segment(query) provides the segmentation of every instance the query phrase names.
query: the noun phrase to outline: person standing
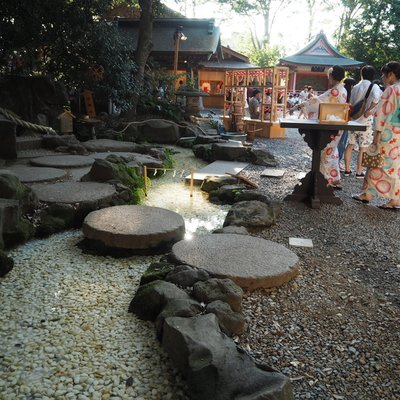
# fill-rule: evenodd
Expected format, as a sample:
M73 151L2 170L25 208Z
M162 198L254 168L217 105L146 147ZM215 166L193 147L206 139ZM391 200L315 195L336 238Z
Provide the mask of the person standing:
M344 157L345 161L345 170L344 175L347 176L351 175L350 164L352 153L356 143L358 143L359 149L357 160L356 178L364 178L362 163L362 156L368 146L372 143L373 137L373 129L372 129L374 109L378 103L382 93L378 85L374 84L373 82L375 71L374 67L367 65L361 68L361 81L353 87L350 98L350 102L353 106L364 99L372 84L372 88L366 101L364 114L354 121L367 126L367 131L352 131L349 135L349 140L346 148Z
M353 196L353 199L364 203L369 203L375 195L387 199L387 203L378 207L387 210L400 210L400 62L392 61L381 67L382 77L386 88L380 99L375 115L373 143L379 146L381 154L385 162L381 168L368 168L363 184L362 191L359 195Z
M260 117L260 102L261 94L260 90L256 89L253 92L253 97L250 99L249 104L249 110L250 118L253 119L259 119Z
M339 159L339 165L341 169L341 173L342 171L342 165L341 165L344 155L345 150L347 145L348 137L348 130L344 130L344 131L338 145ZM345 88L347 92L347 97L346 102L349 103L352 89L356 82L353 78L345 78L343 82ZM343 171L344 173L346 168L343 165Z
M304 109L305 116L309 119L318 119L319 104L325 102L346 103L347 97L347 92L342 82L345 75L344 69L340 66L335 65L328 71L329 84L333 87L320 95L310 99L289 110L292 114L294 109ZM321 157L320 172L323 174L329 185L337 189L341 189L340 180L339 159L337 146L342 135L343 131L338 131L337 135L334 138L321 152Z

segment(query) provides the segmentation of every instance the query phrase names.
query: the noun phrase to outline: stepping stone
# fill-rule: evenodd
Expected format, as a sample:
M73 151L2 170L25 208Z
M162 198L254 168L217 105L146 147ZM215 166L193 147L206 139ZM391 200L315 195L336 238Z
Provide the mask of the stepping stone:
M289 245L297 247L307 247L311 248L313 247L313 243L311 239L299 238L289 238Z
M286 171L282 169L278 169L268 168L263 171L262 170L261 176L270 177L281 178L284 176L285 172Z
M8 167L8 170L14 175L18 177L21 182L26 183L42 182L49 181L47 182L53 181L64 178L66 175L66 171L59 169L54 168L38 167L17 165Z
M198 236L189 241L180 241L172 247L172 257L180 263L204 269L212 276L231 279L244 289L253 290L259 288L267 288L279 286L294 278L299 272L299 260L297 255L282 245L271 241L250 236L234 234L213 234Z
M76 168L88 166L92 165L94 161L94 158L90 156L74 155L58 155L56 156L48 156L40 157L30 160L30 162L32 165L44 167L65 168Z
M170 248L172 244L180 240L184 237L185 229L184 219L179 214L162 208L144 206L126 205L106 208L92 212L85 218L82 229L84 234L87 238L100 241L109 247L123 249L140 250L161 248L166 247Z
M31 187L34 192L40 201L51 203L61 203L72 204L87 201L109 200L116 192L114 186L105 183L87 182L60 182L62 183L48 184L33 184Z
M211 176L226 176L226 173L238 174L242 170L247 167L248 163L227 161L216 161L203 168L195 171L194 176L194 181L203 181L206 177ZM190 174L185 178L190 180Z
M93 140L89 140L81 144L90 152L131 152L137 147L137 143L120 141L110 139L97 139Z
M71 180L74 181L80 181L82 177L88 173L91 169L91 167L86 167L82 168L78 168L70 169L68 172L69 175Z
M162 168L164 162L151 156L150 155L132 152L131 153L123 152L106 152L104 153L95 153L90 156L96 159L106 159L110 155L114 155L118 156L123 157L129 162L131 166L137 164L141 165L145 165L152 168Z

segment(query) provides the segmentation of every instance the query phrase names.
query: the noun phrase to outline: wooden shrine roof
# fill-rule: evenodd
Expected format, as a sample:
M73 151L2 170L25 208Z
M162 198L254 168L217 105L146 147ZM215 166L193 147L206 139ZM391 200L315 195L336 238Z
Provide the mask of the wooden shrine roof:
M328 41L325 34L321 31L308 45L293 55L282 58L279 62L279 65L285 65L289 66L294 65L329 66L338 65L344 67L359 67L366 63L360 61L354 60L343 55L333 46Z
M179 55L193 55L204 60L210 59L213 54L218 52L222 55L220 40L220 31L219 27L215 26L214 19L199 19L177 18L156 18L153 23L153 47L151 55L154 57L156 53L163 54L174 53L175 47L174 34L178 26L182 26L182 30L188 40L181 40L179 44ZM136 49L137 45L139 29L139 19L119 18L117 21L118 28L122 30L131 42L134 49Z

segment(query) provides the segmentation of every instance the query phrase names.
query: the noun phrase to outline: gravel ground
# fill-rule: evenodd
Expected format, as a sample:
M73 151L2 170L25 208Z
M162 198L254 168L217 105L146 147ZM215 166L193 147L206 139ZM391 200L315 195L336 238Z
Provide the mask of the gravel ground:
M301 259L301 273L294 281L275 290L261 290L245 294L244 311L250 327L248 332L237 341L257 359L275 367L292 378L296 399L355 399L400 399L399 298L400 257L399 232L399 214L356 203L350 197L358 191L362 183L353 177L343 178L344 190L336 193L343 199L343 205L322 205L321 210L313 210L302 204L285 201L279 223L258 235L288 246L288 237L311 238L314 248L291 248ZM185 386L156 341L153 324L140 321L126 311L143 272L152 259L148 257L134 257L122 259L85 255L75 245L82 237L78 230L52 236L45 240L34 240L12 251L16 264L14 270L0 281L0 344L0 400L89 399L186 400ZM282 199L291 192L297 182L299 173L308 172L312 154L297 132L288 130L286 140L257 140L255 145L268 148L276 157L280 168L287 169L283 179L259 178L263 167L250 166L243 172L273 198ZM167 196L164 200L167 207L188 215L192 232L214 229L223 219L226 209L202 202L203 196L196 193L193 199L189 199L187 187L175 199L185 199L183 208L176 208L173 199ZM154 185L154 194L161 196L160 185ZM157 206L154 195L147 203ZM175 193L172 185L166 191Z
M81 231L71 231L55 235L45 240L34 240L10 252L16 264L12 272L0 280L0 302L2 311L0 317L0 400L51 400L55 399L98 400L164 400L187 399L184 382L170 363L156 338L153 324L142 321L127 312L128 306L138 286L140 278L150 262L160 257L134 257L119 259L84 254L76 245L82 238Z
M343 177L344 190L336 193L343 201L343 205L322 205L321 210L313 210L302 204L284 201L280 220L275 226L262 232L259 236L287 245L289 236L313 239L314 248L291 248L301 259L301 274L292 282L276 290L261 290L246 294L244 302L244 312L250 322L249 333L240 339L240 344L258 360L274 366L289 376L293 382L296 399L394 399L400 399L400 342L399 338L400 308L399 288L400 274L400 250L399 231L400 213L381 210L374 206L383 202L379 199L371 205L364 205L351 200L351 195L359 192L362 182L352 177ZM280 199L291 192L296 183L299 172L308 172L312 153L296 130L288 130L286 140L258 140L255 145L267 148L276 156L280 168L287 169L283 179L260 178L261 167L251 166L244 171L244 175L258 183L262 189L273 198Z

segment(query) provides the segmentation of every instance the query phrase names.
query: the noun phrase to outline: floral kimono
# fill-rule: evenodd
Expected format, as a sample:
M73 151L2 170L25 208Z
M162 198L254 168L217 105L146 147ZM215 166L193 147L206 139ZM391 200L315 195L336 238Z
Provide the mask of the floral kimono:
M363 186L363 193L367 193L373 195L377 195L381 197L396 200L400 200L400 81L386 88L377 107L375 115L375 131L381 131L381 136L379 144L381 153L384 157L384 163L382 168L369 168Z
M339 155L337 147L343 131L339 131L332 141L321 151L321 159L320 170L321 172L330 184L335 182L340 181L339 159ZM347 97L347 91L342 83L338 83L330 89L319 96L310 99L303 103L304 105L304 112L307 119L318 119L319 103L328 102L346 103Z

